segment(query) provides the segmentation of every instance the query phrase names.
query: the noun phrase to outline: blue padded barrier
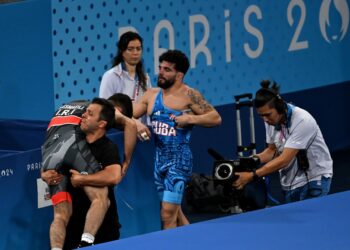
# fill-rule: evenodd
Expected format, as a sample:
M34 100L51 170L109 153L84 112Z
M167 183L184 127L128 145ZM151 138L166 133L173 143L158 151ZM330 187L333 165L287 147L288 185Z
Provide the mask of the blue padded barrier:
M16 152L20 151L24 151L32 149L41 147L45 137L45 131L48 125L48 121L23 120L18 120L0 119L0 129L1 133L0 142L0 150L7 150Z

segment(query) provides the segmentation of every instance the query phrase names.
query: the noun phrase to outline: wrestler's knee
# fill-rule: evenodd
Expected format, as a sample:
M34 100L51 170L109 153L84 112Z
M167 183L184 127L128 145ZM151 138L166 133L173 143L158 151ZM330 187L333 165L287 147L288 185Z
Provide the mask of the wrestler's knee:
M162 202L161 213L162 222L163 221L168 221L175 220L177 216L178 206L177 204L174 204L166 202Z
M54 206L54 220L57 221L63 222L66 226L67 225L72 214L72 205L71 203L67 201L63 201L63 202L58 203L55 205Z

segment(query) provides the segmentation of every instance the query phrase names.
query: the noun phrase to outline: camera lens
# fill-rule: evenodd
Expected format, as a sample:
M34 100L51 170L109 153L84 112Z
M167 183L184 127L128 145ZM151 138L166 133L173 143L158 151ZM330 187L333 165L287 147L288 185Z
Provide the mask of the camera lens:
M233 172L233 166L226 163L221 163L223 164L218 165L215 172L215 177L220 180L225 180L231 177Z

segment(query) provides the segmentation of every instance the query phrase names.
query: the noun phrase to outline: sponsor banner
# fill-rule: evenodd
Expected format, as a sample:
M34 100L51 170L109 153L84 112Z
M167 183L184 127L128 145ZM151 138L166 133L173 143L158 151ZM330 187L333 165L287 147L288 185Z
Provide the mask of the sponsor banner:
M45 182L40 178L38 178L37 181L37 185L38 203L38 208L44 208L42 207L52 206L52 203L49 191L49 188L46 182Z

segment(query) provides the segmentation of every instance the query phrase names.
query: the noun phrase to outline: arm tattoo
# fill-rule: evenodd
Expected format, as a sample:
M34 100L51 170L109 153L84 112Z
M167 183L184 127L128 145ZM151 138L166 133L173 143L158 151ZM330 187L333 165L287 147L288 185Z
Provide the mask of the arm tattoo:
M206 113L212 110L213 110L213 108L203 97L198 91L194 91L194 90L190 88L188 91L188 95L190 98L192 102L191 106L194 105L198 106L200 110L204 113Z

